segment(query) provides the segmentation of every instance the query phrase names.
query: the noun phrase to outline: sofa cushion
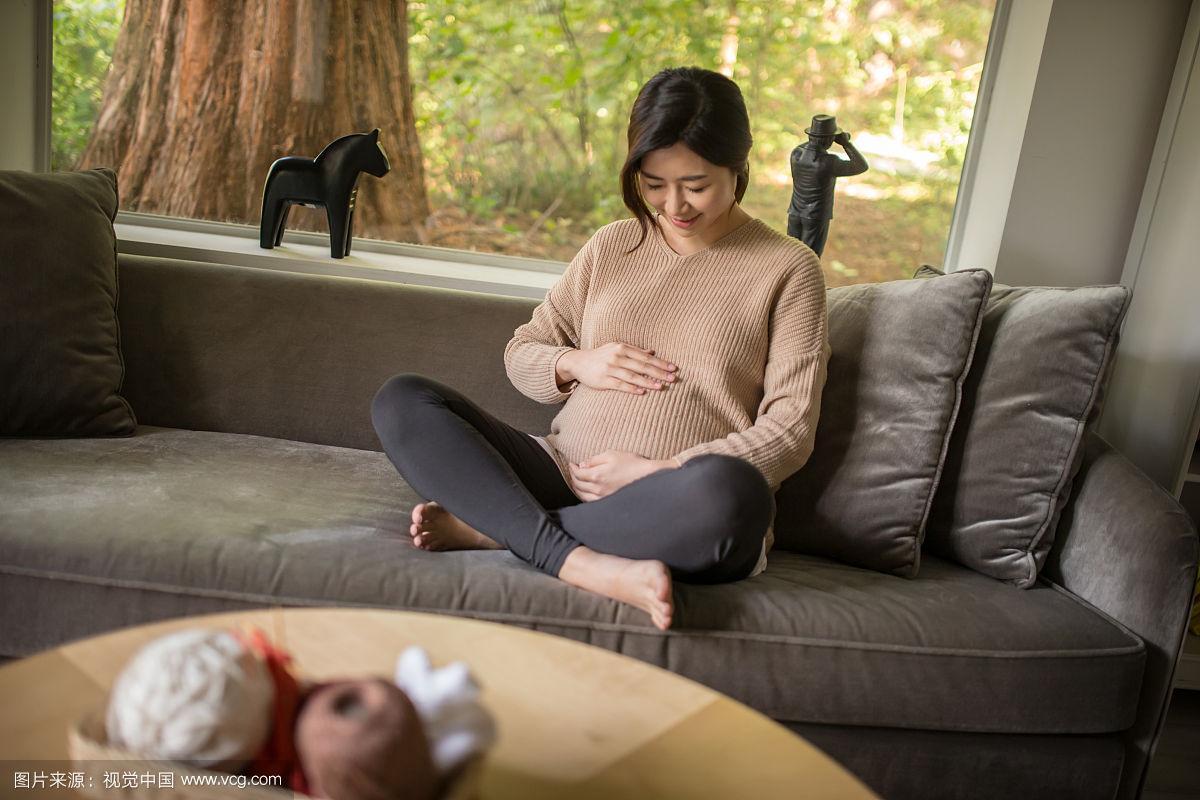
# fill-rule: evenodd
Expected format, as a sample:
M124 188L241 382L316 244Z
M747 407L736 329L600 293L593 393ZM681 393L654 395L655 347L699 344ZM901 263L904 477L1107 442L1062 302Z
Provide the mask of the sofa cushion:
M91 436L132 434L137 424L132 409L120 394L124 373L116 311L117 289L115 238L112 222L117 209L116 175L110 170L41 174L0 170L0 436Z
M546 434L559 406L534 403L512 386L504 370L503 351L515 328L528 320L537 300L357 278L336 277L122 254L119 263L122 293L119 308L128 371L125 392L142 423L155 426L252 434L361 449L382 450L369 413L373 396L388 378L400 372L415 372L445 382L473 398L486 398L490 412L530 434Z
M418 500L382 453L258 437L141 426L133 439L0 440L0 655L23 655L81 636L168 617L267 606L357 606L432 611L521 625L600 645L693 678L779 719L808 722L991 732L1086 733L1123 730L1134 717L1145 655L1143 642L1118 624L1047 582L1025 592L938 558L929 558L917 580L847 566L825 558L778 552L765 574L729 585L677 585L675 627L660 633L643 612L566 584L527 565L506 551L425 552L412 547L407 533L411 509Z
M963 270L931 282L905 280L832 288L827 295L831 354L813 451L805 467L783 483L777 495L776 547L835 558L849 564L911 577L918 573L922 537L959 404L962 384L969 366L992 276L986 270Z
M1097 421L1131 292L1121 285L1077 287L1017 287L994 283L987 305L973 364L964 387L963 403L926 534L926 550L1022 588L1032 587L1053 543L1055 529L1081 463L1084 434ZM940 280L941 271L923 265L913 277Z

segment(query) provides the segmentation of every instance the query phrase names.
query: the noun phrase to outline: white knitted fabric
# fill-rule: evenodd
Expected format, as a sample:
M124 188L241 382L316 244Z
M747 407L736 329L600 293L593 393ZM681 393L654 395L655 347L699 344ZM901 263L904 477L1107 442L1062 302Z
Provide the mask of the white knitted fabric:
M478 700L479 688L464 662L459 661L434 670L427 654L421 647L411 646L400 655L397 662L394 681L409 697L421 718L429 742L434 763L443 777L468 758L489 748L496 740L496 724L490 713Z
M237 771L262 748L270 732L275 687L265 664L228 631L190 629L158 638L139 650L118 676L110 695L106 720L108 741L144 757L182 761L224 771Z

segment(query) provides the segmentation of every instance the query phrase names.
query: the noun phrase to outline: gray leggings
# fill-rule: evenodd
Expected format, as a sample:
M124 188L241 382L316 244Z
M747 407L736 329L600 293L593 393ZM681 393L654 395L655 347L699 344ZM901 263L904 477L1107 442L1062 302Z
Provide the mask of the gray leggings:
M722 454L708 454L690 459L681 468L658 470L598 500L582 502L567 485L554 461L532 437L489 414L458 391L419 374L402 373L387 380L372 401L372 422L386 453L404 480L425 500L435 500L447 510L537 568L556 577L569 553L581 544L599 552L635 559L663 560L678 580L693 583L722 583L746 578L756 565L775 502L764 476L746 460Z

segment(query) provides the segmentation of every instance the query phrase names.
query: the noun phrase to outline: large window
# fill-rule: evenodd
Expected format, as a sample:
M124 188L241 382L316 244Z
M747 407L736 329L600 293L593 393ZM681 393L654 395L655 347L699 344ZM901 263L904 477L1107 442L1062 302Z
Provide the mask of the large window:
M52 166L55 170L108 165L119 172L122 210L257 225L266 169L283 155L312 156L337 136L378 127L393 170L384 179L361 178L355 233L362 237L567 261L598 226L629 215L617 191L629 110L640 84L664 66L697 65L721 71L739 83L747 102L755 141L745 210L785 232L791 188L789 157L814 113L833 113L872 166L867 174L839 180L834 216L823 260L829 285L909 277L919 263L942 263L995 0L723 0L719 2L576 0L377 2L306 0L270 5L253 0L182 4L167 0L58 0L54 6ZM323 216L305 208L288 226L325 231Z

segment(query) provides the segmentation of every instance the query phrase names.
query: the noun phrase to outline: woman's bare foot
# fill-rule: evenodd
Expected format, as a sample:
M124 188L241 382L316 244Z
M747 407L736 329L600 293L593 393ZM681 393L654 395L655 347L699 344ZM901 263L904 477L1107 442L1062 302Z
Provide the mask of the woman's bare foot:
M670 572L663 562L656 560L634 560L596 552L581 545L572 551L562 565L558 577L568 583L640 608L650 614L653 624L662 631L671 626L673 611L673 598Z
M416 505L412 513L412 524L410 528L410 534L416 547L423 550L436 551L471 549L504 549L502 545L475 529L448 511L434 500Z

